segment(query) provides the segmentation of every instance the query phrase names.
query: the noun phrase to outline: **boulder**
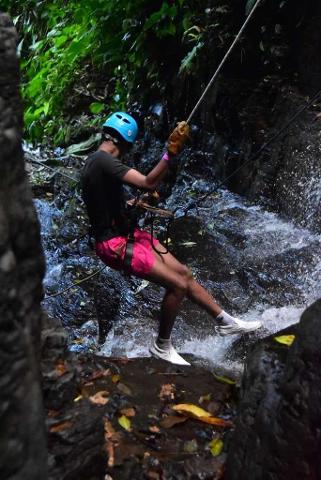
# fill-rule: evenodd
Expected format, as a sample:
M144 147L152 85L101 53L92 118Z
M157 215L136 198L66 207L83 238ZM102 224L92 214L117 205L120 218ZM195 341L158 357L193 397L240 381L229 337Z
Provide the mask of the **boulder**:
M321 421L321 328L321 300L318 300L305 311L297 328L294 342L290 349L286 346L280 345L272 338L257 347L247 361L243 384L243 393L234 435L231 442L227 464L226 480L287 480L313 480L321 479L321 439L320 435Z

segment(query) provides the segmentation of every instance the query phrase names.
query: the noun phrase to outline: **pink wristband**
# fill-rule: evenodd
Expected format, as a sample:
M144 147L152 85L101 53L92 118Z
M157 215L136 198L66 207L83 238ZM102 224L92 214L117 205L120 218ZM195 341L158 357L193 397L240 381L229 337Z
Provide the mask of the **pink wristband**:
M167 162L171 159L170 158L168 153L167 151L163 154L162 159L163 160Z

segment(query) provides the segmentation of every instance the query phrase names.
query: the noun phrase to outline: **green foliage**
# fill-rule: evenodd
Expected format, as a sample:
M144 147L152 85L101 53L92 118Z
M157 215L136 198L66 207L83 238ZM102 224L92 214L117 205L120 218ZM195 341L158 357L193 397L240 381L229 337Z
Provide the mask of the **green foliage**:
M1 8L7 8L13 17L21 39L19 45L23 78L23 93L25 104L25 126L28 139L35 142L49 139L57 144L67 142L71 133L72 118L78 101L82 99L82 112L89 125L97 124L113 109L125 109L133 93L142 89L159 92L162 87L162 75L166 74L167 48L177 51L176 73L190 74L197 55L203 44L201 29L193 24L193 11L190 7L193 2L185 0L154 1L146 0L70 0L66 2L62 0L27 0L23 2L14 0L1 2ZM95 94L93 86L97 77L104 79L107 92Z

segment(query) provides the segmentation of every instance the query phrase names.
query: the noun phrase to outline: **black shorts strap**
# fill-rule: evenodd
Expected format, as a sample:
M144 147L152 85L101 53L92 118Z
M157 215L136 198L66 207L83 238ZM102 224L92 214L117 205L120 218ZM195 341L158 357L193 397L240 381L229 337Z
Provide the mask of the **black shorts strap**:
M131 266L133 255L134 248L134 244L135 240L133 236L129 236L127 239L126 246L126 248L124 260L124 267L128 270Z

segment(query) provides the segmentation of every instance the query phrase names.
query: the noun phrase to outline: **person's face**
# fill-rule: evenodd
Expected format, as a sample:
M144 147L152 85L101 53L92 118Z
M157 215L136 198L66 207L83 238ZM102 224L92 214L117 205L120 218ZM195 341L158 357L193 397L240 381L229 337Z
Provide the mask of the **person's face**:
M109 152L113 157L120 158L121 156L121 150L119 144L115 144L114 142L110 141L108 142L109 146Z
M108 138L105 138L104 143L104 150L106 151L116 158L120 158L120 159L129 151L130 147L130 146L127 142L123 141L115 136L108 135Z

